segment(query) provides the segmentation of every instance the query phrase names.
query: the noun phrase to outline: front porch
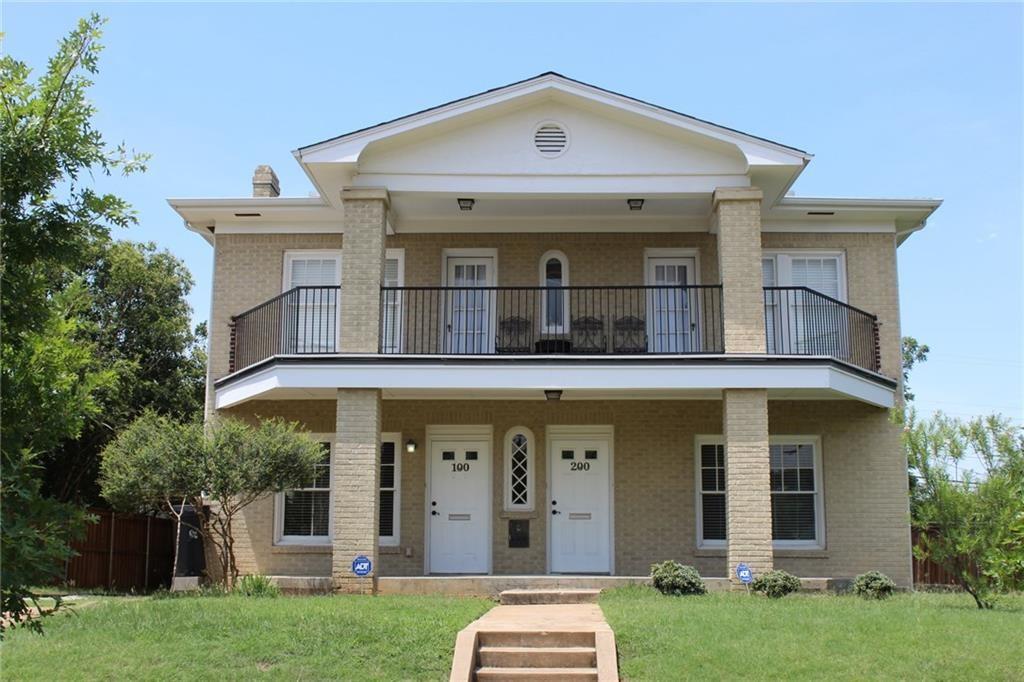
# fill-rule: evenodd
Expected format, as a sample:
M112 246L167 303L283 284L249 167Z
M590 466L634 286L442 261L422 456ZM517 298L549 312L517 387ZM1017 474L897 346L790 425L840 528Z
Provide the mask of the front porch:
M824 586L874 568L910 585L905 466L900 455L898 433L883 409L852 400L767 400L767 443L752 456L762 459L764 479L747 486L726 475L744 470L733 445L728 463L724 444L742 436L726 428L726 401L704 399L478 400L374 398L376 391L359 390L370 402L315 400L250 401L222 412L244 418L278 416L297 421L332 447L332 482L319 507L311 507L306 539L292 529L285 535L282 515L286 494L257 502L245 515L237 550L241 570L301 581L313 575L334 589L387 592L445 591L492 595L505 589L608 586L645 581L652 563L672 559L694 566L714 585L726 586L735 560L780 568ZM379 447L358 465L347 452L360 450L351 435L357 405L370 409L379 404ZM353 577L351 563L358 554L372 558L374 580ZM760 524L729 551L730 531L754 520ZM601 525L596 531L568 536L557 525ZM331 520L317 527L316 515Z

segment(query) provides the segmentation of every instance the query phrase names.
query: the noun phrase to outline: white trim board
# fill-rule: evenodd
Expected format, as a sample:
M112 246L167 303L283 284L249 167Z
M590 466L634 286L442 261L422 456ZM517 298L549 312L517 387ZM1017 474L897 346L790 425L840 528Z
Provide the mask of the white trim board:
M537 392L538 397L545 389L604 391L657 391L678 395L688 390L746 388L827 390L884 408L891 408L895 403L895 389L829 363L824 357L821 364L773 362L762 365L699 363L636 362L569 364L520 364L512 362L477 363L470 365L449 364L438 358L429 364L391 363L345 363L343 359L323 363L272 365L239 378L215 390L216 409L223 409L258 397L276 389L310 389L371 388L375 389L484 391L499 388Z

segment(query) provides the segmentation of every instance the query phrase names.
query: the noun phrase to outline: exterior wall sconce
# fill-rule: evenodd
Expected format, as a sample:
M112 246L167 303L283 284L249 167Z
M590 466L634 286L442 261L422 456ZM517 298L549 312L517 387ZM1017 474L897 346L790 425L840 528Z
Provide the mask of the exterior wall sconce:
M559 401L562 395L563 391L556 389L550 389L544 391L545 398L550 401Z
M645 200L642 198L631 198L626 200L630 211L638 211L642 210Z
M405 448L406 452L410 454L414 454L417 448L417 443L412 439L408 439L405 444Z
M465 211L471 211L475 204L475 199L471 198L458 198L457 200L460 210Z

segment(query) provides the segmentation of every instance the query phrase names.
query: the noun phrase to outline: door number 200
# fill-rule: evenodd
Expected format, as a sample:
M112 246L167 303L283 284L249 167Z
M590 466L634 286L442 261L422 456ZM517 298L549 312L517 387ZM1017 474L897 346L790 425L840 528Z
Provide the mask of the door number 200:
M585 461L581 462L575 461L571 462L570 471L589 471L590 467L590 463Z
M453 462L451 465L451 470L454 472L465 472L470 470L470 464L465 462Z

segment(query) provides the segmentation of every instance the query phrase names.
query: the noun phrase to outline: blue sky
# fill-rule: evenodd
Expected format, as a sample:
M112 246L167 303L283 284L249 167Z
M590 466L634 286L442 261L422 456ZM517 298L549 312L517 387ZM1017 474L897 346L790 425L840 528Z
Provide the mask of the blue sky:
M169 196L247 196L254 166L273 164L286 195L305 196L313 189L290 154L299 146L549 70L810 151L816 156L794 188L799 195L944 198L945 206L899 250L903 331L931 345L931 357L911 377L920 409L967 415L1000 411L1021 421L1024 368L1022 238L1023 13L1021 4L980 5L750 5L568 5L128 4L4 4L5 51L39 69L78 17L94 10L110 18L93 98L99 108L98 124L111 143L122 141L154 155L147 175L97 180L134 203L142 224L121 236L154 241L186 260L198 282L191 299L198 320L208 316L211 248L186 229L164 201Z

